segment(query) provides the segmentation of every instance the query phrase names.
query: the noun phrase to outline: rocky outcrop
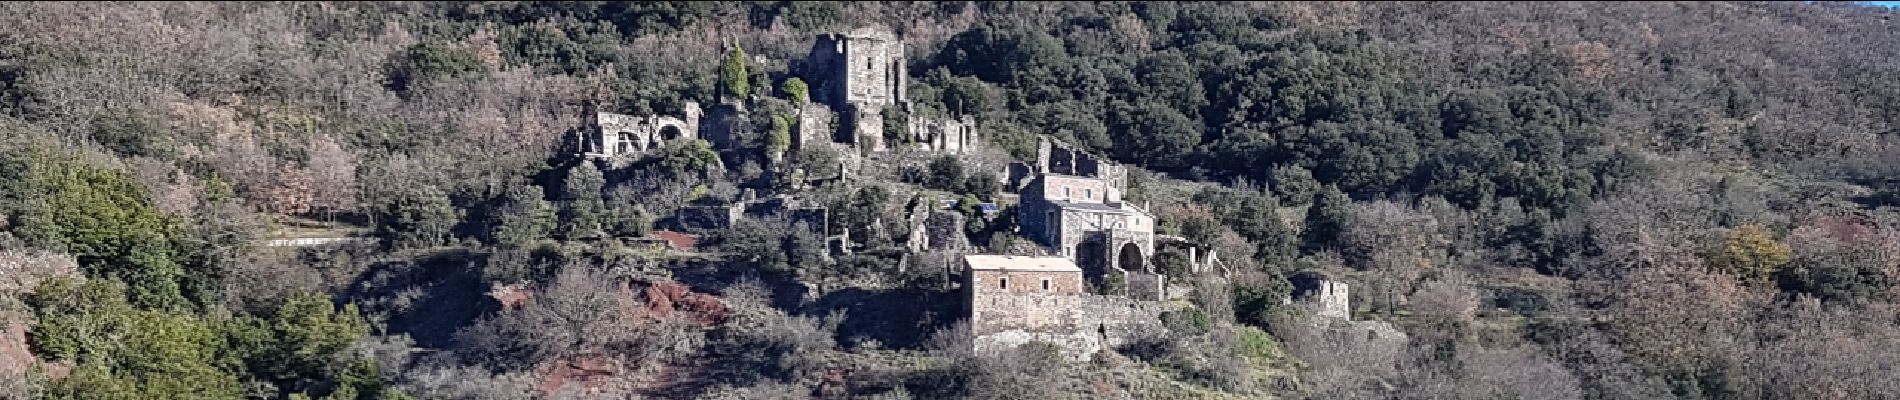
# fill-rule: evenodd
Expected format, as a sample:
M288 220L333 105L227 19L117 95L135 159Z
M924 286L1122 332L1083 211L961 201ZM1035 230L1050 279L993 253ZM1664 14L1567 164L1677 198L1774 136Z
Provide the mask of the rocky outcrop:
M719 299L709 294L692 292L687 286L671 282L647 283L640 293L648 315L657 318L665 318L677 315L704 325L715 325L723 322L728 314L726 307Z

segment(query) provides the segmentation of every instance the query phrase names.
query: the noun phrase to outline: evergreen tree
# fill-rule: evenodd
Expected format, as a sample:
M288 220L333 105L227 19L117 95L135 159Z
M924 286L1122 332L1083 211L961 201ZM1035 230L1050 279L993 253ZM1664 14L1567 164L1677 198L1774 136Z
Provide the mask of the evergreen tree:
M451 238L452 230L460 217L460 211L454 207L446 193L433 184L404 190L385 209L379 225L379 233L397 247L427 247L447 244Z
M746 56L743 48L735 43L729 51L721 68L720 81L721 95L733 100L742 100L748 96L750 88L749 75L746 65Z
M489 235L492 242L503 246L512 247L522 246L547 236L556 225L556 213L554 207L544 199L540 187L532 185L517 185L507 189L497 201L495 208L491 210Z
M1310 250L1334 246L1351 215L1351 199L1336 186L1328 185L1315 194L1311 205L1308 209L1305 220L1306 228L1304 234L1306 248Z
M769 155L775 159L783 156L784 152L788 151L792 141L791 134L792 117L783 115L773 117L772 122L772 129L767 137L766 148Z
M590 162L584 162L569 170L562 184L561 199L566 202L561 217L561 233L570 238L588 236L598 233L602 226L602 217L604 206L602 192L605 182L602 172Z

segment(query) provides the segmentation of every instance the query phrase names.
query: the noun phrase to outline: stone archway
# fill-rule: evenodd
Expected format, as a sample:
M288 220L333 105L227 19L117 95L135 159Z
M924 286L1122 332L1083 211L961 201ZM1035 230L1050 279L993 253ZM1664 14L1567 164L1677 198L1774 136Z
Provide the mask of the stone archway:
M669 125L662 125L659 130L659 139L662 141L670 141L684 137L683 130L680 126L668 124Z
M1124 271L1133 272L1147 272L1145 264L1145 257L1140 246L1133 242L1129 242L1121 245L1120 249L1116 253L1116 265Z

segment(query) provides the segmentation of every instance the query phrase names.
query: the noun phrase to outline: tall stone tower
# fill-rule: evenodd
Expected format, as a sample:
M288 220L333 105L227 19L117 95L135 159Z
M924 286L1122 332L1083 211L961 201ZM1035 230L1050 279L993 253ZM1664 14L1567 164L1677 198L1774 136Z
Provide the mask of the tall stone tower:
M841 114L841 141L871 146L873 150L880 150L883 131L883 114L886 108L907 104L906 86L907 74L904 43L894 34L882 27L866 27L847 32L820 35L806 61L804 75L812 80L814 101L826 104Z

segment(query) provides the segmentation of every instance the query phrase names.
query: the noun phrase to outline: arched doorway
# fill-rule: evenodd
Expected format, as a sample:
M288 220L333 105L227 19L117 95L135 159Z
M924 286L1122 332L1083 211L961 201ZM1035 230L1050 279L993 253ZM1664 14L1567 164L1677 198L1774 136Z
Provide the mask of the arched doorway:
M1137 244L1131 242L1123 244L1117 254L1116 258L1118 267L1126 271L1133 272L1147 272L1144 264L1145 258L1140 248Z
M659 136L662 141L669 141L677 139L683 136L683 132L681 128L675 125L667 125L660 127Z

